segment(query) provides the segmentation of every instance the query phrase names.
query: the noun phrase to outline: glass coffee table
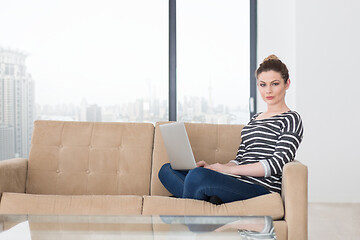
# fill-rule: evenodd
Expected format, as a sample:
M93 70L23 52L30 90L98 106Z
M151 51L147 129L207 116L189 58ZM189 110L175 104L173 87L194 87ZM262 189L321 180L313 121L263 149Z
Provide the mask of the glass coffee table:
M136 240L143 239L155 240L176 239L204 239L208 240L215 239L220 239L224 240L231 239L276 239L275 233L271 217L245 217L223 216L63 216L55 215L51 216L29 215L0 215L0 240L6 240L11 239L28 240L77 239L75 240L90 239L102 240L113 239L132 239Z

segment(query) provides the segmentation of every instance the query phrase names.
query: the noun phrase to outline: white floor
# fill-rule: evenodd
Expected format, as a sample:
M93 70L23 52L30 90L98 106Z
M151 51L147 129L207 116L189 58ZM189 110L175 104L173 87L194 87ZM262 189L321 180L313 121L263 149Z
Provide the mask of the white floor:
M352 204L328 203L309 203L309 240L339 240L360 240L360 203Z

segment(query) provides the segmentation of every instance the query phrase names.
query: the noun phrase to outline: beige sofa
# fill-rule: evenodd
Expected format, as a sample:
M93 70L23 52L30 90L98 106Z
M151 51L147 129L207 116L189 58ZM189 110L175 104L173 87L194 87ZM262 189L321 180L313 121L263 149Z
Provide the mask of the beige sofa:
M123 215L135 214L152 215L244 215L249 216L268 215L273 217L278 239L307 239L307 167L296 160L284 166L282 196L274 193L247 200L218 205L198 200L172 198L162 185L157 176L159 169L168 159L158 125L164 123L157 123L155 127L150 123L103 123L81 122L35 121L29 160L20 158L0 161L0 194L2 194L0 205L0 214L30 214ZM241 140L242 125L225 125L186 123L186 127L196 160L205 160L210 163L219 162L227 162L234 158Z

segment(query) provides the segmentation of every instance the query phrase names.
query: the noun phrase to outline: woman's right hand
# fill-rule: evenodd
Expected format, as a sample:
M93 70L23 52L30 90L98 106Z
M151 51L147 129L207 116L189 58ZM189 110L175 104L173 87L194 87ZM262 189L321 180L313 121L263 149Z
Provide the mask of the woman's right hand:
M209 166L209 164L202 160L203 161L200 161L196 163L197 167L205 167Z

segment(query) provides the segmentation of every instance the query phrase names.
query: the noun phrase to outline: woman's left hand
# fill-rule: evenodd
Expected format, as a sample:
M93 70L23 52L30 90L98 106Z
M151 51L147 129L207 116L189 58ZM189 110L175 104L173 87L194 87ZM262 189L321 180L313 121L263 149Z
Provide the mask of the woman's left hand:
M227 173L232 174L232 170L231 172L233 166L226 164L214 163L216 164L212 164L205 167L206 168L219 172Z

